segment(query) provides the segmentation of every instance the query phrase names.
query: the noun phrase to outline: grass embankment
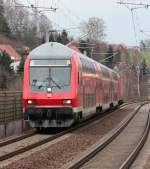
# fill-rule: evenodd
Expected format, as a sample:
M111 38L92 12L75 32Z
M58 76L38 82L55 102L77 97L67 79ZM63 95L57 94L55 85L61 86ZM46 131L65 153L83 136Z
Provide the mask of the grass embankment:
M145 51L143 52L142 53L143 58L145 58L147 64L150 64L150 51L145 52L147 51Z

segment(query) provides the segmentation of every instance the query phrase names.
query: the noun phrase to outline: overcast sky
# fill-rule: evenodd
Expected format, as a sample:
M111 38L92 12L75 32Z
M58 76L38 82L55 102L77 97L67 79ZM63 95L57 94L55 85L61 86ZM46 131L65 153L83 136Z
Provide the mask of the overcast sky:
M56 13L52 12L46 12L45 14L54 22L56 27L59 28L58 25L62 28L78 27L76 26L78 26L80 22L87 21L89 17L98 17L103 19L105 23L106 27L106 33L107 35L105 39L107 42L114 43L123 43L129 46L132 45L136 45L134 31L131 14L130 10L123 5L117 4L117 0L20 0L26 4L27 3L33 3L37 2L39 6L45 6L47 7L52 5L54 8L55 4L58 8ZM139 41L150 36L150 23L149 19L150 17L150 8L148 9L138 9L133 11L134 13L134 20L136 28L137 40ZM71 29L70 33L74 35L78 35L79 34L79 30L75 29ZM150 0L142 0L141 2L149 3L150 5ZM128 0L128 2L131 1L138 2L141 0ZM140 29L145 31L145 35L142 33L140 33Z

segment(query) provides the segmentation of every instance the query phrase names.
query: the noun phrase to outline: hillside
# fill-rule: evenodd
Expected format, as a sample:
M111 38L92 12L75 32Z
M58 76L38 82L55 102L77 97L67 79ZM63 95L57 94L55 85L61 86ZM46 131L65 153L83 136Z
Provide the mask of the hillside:
M0 34L0 44L8 44L14 47L15 49L20 51L23 47L30 47L28 48L32 49L39 45L40 43L41 45L41 40L36 38L37 39L33 39L29 41L31 42L27 41L24 40L26 39L22 39L16 38L16 37L12 35L10 36L6 36L2 34Z
M2 35L1 33L0 36L0 44L9 44L15 48L22 48L22 47L26 45L21 41L16 39L15 37L11 36L10 37Z
M150 65L150 52L149 51L145 52L147 51L143 52L142 53L142 54L145 59L148 65L149 63Z

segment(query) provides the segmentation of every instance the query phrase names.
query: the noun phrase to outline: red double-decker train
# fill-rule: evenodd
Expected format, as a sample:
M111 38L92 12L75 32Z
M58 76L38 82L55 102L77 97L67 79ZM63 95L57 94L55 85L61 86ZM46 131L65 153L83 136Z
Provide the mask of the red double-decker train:
M34 49L27 57L24 68L23 96L23 102L24 118L29 121L30 125L35 128L64 127L71 127L74 123L86 118L96 113L102 112L112 107L122 103L122 88L120 76L117 73L105 66L64 45L54 42L50 42L42 45Z

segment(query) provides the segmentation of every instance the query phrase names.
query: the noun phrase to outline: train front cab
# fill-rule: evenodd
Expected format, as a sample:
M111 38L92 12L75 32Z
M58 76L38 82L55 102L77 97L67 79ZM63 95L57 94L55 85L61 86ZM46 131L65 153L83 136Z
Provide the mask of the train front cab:
M53 89L52 86L47 87L45 84L41 88L41 84L40 83L33 86L31 86L31 80L34 84L35 82L35 72L33 73L31 72L31 68L30 66L31 62L30 57L28 57L25 64L24 77L24 86L23 101L23 105L25 113L25 120L29 121L30 125L35 128L39 128L60 127L69 127L76 121L78 112L79 111L77 103L77 78L78 74L77 67L77 61L75 57L71 57L71 61L70 68L71 72L70 77L70 84L67 90L62 91L63 86L59 85L58 83L54 77L52 78L55 84ZM42 70L38 70L39 76L36 72L38 78L42 78L41 71ZM31 74L34 74L34 78L31 77ZM33 65L32 68L35 67ZM32 89L35 88L35 90ZM54 64L53 67L54 69ZM40 68L39 66L38 69Z

